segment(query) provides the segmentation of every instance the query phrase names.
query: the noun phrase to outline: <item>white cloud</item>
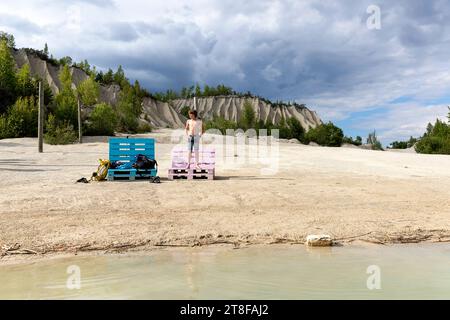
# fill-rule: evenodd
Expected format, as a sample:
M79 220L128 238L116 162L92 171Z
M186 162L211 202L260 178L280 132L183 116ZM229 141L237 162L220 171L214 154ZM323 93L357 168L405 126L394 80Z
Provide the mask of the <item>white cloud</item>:
M391 141L399 139L407 139L411 136L415 137L422 136L428 123L434 124L437 118L443 121L447 121L448 109L446 105L426 105L426 106L408 103L402 103L404 104L393 105L383 113L372 117L370 116L361 120L358 126L362 128L376 128L381 133L380 138L383 142L388 143Z

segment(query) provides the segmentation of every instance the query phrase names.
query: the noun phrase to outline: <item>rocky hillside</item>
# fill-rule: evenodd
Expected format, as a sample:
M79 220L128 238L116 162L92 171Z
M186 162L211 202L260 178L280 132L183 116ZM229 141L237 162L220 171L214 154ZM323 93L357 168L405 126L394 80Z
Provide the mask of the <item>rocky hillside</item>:
M322 122L315 112L305 107L293 106L274 106L257 98L244 98L236 96L225 96L221 97L215 97L201 98L197 99L197 110L204 119L211 119L215 116L221 116L228 120L239 120L243 110L244 103L247 99L250 100L255 111L258 120L269 121L276 124L284 117L286 119L293 117L297 118L305 129L313 128L322 123ZM186 119L180 112L183 107L187 106L193 108L194 104L194 99L183 99L175 100L169 103L158 101L152 98L145 98L143 102L143 112L140 118L141 123L149 123L152 127L163 127L178 128L182 127ZM13 55L19 68L28 62L32 74L46 80L55 95L59 92L61 86L58 75L61 68L49 63L34 55L27 53L24 49L14 50ZM105 86L101 85L100 100L115 106L119 100L120 87L116 85ZM83 70L76 68L71 68L74 86L85 80L88 76Z
M205 119L211 119L215 116L224 118L228 120L239 121L243 112L245 102L250 101L255 112L257 120L261 120L275 124L279 123L282 118L287 119L292 117L298 119L304 128L308 130L322 123L321 119L317 116L316 112L312 111L305 107L297 106L275 106L264 101L258 98L247 98L235 96L223 96L219 97L198 98L196 103L199 114ZM194 99L180 99L172 102L174 108L179 112L185 106L194 107Z

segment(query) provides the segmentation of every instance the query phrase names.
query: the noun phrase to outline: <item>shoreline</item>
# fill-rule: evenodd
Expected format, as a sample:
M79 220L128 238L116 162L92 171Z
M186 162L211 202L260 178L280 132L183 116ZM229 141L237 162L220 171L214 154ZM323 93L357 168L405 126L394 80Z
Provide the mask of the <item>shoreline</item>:
M200 245L183 246L179 245L157 246L146 245L135 247L127 247L127 249L103 249L72 251L58 251L34 254L19 254L7 255L0 257L0 268L4 266L17 266L38 263L50 262L54 260L94 257L118 257L149 256L162 252L180 250L186 253L189 250L220 250L224 251L237 250L243 250L251 248L260 248L267 249L291 247L295 247L304 250L312 251L331 250L338 248L379 248L395 246L398 247L424 246L445 245L450 243L450 238L444 241L427 240L419 242L391 242L381 243L357 239L347 242L339 242L328 247L309 247L303 243L297 242L269 243L252 243L243 245L239 245L224 243L215 243Z
M225 250L239 250L253 247L268 248L276 246L295 246L302 247L307 250L317 250L330 249L338 247L347 247L360 246L369 247L425 245L437 245L450 243L450 232L445 238L441 238L441 233L429 234L426 238L414 237L406 233L384 242L375 239L378 238L369 239L357 236L342 240L334 240L332 246L324 247L309 247L303 242L292 239L276 239L270 242L258 241L232 241L214 240L206 237L198 240L191 243L177 244L141 244L117 243L113 245L108 245L104 247L98 246L82 246L77 248L73 248L49 250L45 252L27 253L10 253L0 252L0 266L11 265L17 265L38 262L49 261L53 259L95 256L101 256L146 255L165 250L179 250L200 249L221 248ZM27 248L24 250L33 250Z

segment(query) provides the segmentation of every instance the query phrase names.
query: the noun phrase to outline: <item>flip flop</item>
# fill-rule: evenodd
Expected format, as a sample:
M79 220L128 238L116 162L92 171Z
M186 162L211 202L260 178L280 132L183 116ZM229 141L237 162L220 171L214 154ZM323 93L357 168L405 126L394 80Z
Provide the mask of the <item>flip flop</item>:
M76 181L76 183L85 183L86 184L90 182L85 178L84 177Z

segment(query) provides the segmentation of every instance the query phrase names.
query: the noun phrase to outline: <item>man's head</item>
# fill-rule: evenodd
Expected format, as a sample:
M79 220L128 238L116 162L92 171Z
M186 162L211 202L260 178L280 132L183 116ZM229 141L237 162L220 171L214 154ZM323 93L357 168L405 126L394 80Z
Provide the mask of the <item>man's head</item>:
M189 114L190 119L195 120L197 119L198 115L197 111L195 110L191 110L190 109Z

